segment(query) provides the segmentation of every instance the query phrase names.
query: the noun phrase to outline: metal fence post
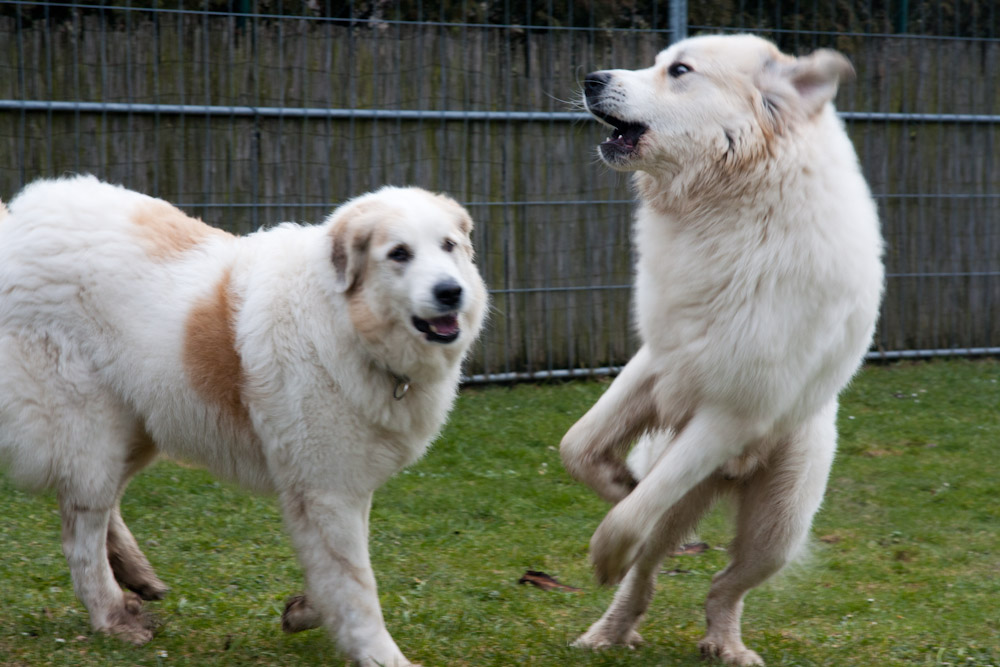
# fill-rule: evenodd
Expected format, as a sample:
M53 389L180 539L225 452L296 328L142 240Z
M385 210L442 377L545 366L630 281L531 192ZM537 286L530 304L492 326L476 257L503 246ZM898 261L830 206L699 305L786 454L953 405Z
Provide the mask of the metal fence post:
M611 3L562 3L568 15L545 18L530 8L561 3L503 1L501 14L466 11L476 2L398 3L385 14L359 16L360 3L232 1L228 3L103 1L71 4L0 0L0 48L8 57L8 77L0 76L0 152L15 159L0 163L0 196L7 197L33 178L84 171L155 194L232 231L251 231L271 219L317 219L367 186L401 181L451 193L482 222L476 237L482 270L492 288L495 316L467 369L467 381L512 381L614 374L638 347L631 324L631 252L628 235L634 202L623 181L594 166L595 129L583 140L576 125L592 118L571 99L579 97L579 65L648 64L662 47L703 29L774 33L795 44L842 45L858 66L858 85L845 87L841 117L847 124L880 207L887 248L886 295L877 343L868 356L875 359L1000 355L1000 168L996 163L1000 116L982 64L1000 57L996 12L958 21L933 10L941 0L897 0L874 27L866 13L832 14L836 0L818 0L810 17L764 10L765 3L740 0L737 13L697 11L690 0L655 2L649 17L614 13ZM435 21L420 7L440 4Z
M669 18L670 22L671 44L687 38L688 3L687 0L670 0L670 14Z

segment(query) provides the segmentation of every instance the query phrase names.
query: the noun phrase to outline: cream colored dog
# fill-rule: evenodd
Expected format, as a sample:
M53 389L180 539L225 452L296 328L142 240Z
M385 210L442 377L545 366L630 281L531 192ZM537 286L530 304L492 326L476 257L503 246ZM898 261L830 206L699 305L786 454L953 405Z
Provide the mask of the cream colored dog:
M706 604L707 634L700 644L702 653L735 665L764 664L741 640L740 617L745 594L780 569L803 544L824 491L835 448L837 395L853 375L870 343L883 289L882 246L876 210L851 144L831 104L841 80L853 72L845 57L826 49L798 59L782 54L770 43L750 35L685 39L659 54L653 67L636 71L611 70L593 73L585 78L586 108L613 131L598 150L603 161L616 170L633 171L640 202L635 225L637 254L636 315L643 346L593 408L564 437L560 451L568 471L614 505L591 539L591 557L600 582L621 584L610 608L577 642L590 647L639 642L635 628L649 603L659 562L691 531L717 496L732 495L738 506L731 564L714 579ZM624 454L639 439L627 465Z
M420 458L444 422L456 392L462 359L480 330L487 295L473 262L470 215L452 199L414 188L386 188L350 201L317 226L283 225L239 239L188 217L168 203L86 177L30 184L0 217L0 456L17 483L56 490L63 524L62 539L76 594L87 607L93 627L141 644L152 637L140 612L140 598L157 599L166 591L120 517L119 500L129 479L160 452L200 463L219 475L255 490L276 493L306 576L307 594L290 600L282 621L290 632L325 624L345 653L364 664L409 665L384 626L368 551L368 515L373 492L396 471ZM123 593L116 580L136 593Z

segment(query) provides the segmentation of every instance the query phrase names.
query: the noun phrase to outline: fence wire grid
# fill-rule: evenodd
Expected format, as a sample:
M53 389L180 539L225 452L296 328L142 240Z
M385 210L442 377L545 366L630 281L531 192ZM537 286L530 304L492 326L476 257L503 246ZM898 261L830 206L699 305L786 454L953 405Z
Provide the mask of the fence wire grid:
M410 184L450 193L469 208L477 222L475 237L480 266L494 300L491 322L466 369L467 382L614 374L638 348L632 328L630 226L634 202L626 178L600 167L593 151L603 132L578 106L583 74L596 69L646 67L671 41L692 34L752 32L774 40L785 51L802 54L819 47L834 47L851 58L859 76L841 90L837 102L877 200L888 248L886 300L870 358L899 358L1000 353L1000 170L997 147L1000 101L995 64L1000 61L1000 3L969 0L722 0L706 3L606 0L385 2L178 0L174 2L26 2L0 1L0 197L8 199L32 179L82 171L168 200L212 224L241 234L283 220L319 221L341 201L384 184Z

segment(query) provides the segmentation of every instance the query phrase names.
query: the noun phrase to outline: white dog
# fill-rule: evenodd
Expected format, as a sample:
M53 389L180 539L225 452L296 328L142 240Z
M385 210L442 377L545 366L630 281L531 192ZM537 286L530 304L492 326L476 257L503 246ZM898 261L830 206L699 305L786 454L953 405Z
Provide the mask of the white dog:
M204 465L216 474L256 490L276 493L305 573L308 594L291 599L282 619L286 631L325 625L349 657L366 664L409 665L384 626L368 552L368 517L372 493L394 473L422 455L443 424L456 392L461 361L481 328L487 294L473 262L470 215L452 199L414 188L385 188L346 203L319 226L282 225L241 239L212 228L160 200L84 177L29 184L0 215L0 453L14 480L27 487L55 489L62 518L62 540L77 595L87 607L94 628L141 644L152 637L140 611L140 598L157 599L166 592L122 520L118 501L129 479L160 452ZM136 593L123 593L116 580Z
M650 600L658 564L692 529L717 496L731 494L738 504L736 537L731 547L732 563L714 579L706 605L707 633L700 645L702 653L736 665L764 664L741 640L740 619L744 595L782 567L802 545L821 501L835 449L837 396L858 367L871 339L883 288L882 244L876 210L850 142L831 104L840 80L853 72L845 57L826 49L798 59L780 53L771 43L752 36L710 36L681 41L659 54L653 67L636 71L611 70L589 74L584 81L587 110L614 130L599 148L600 157L615 170L632 171L640 200L635 227L637 254L636 315L643 346L599 401L564 437L560 451L568 471L615 505L591 539L591 557L600 582L623 581L609 610L577 642L590 647L639 642L635 629ZM638 437L629 469L624 454Z

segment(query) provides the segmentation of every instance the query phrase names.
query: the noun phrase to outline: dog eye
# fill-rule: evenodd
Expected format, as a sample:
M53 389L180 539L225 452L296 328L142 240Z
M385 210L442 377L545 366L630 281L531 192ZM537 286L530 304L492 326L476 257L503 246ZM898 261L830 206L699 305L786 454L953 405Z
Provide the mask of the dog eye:
M683 63L678 62L671 65L668 69L668 74L674 78L678 78L684 75L693 71L689 66Z
M399 245L390 250L387 256L390 260L400 263L405 263L412 259L413 255L409 248L404 245Z
M442 248L444 251L449 253L453 251L456 246L456 243L450 239L446 239L442 244Z

